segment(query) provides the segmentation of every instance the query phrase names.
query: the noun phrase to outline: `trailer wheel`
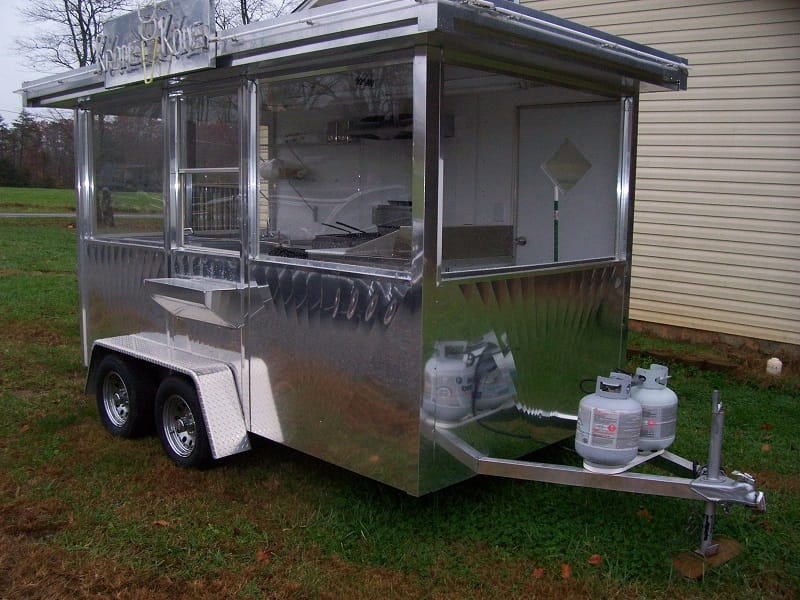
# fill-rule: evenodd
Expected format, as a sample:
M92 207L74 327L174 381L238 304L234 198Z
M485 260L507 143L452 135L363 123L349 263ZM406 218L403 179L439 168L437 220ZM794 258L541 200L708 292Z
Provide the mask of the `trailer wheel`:
M96 400L101 422L112 435L125 438L131 438L140 436L147 432L151 423L152 389L145 376L134 362L127 360L115 354L109 354L103 358L98 367L97 374Z
M156 396L155 409L156 428L165 452L170 459L181 467L200 468L204 466L210 461L211 451L199 401L195 387L184 378L172 376L165 379L160 385Z

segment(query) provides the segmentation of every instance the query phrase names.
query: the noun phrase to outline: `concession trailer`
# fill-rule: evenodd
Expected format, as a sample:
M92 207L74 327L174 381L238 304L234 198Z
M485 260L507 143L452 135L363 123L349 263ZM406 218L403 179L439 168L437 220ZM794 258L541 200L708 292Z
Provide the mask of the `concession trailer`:
M503 0L312 0L286 16L216 32L210 0L174 0L146 6L106 23L92 65L23 85L24 105L74 109L82 357L88 368L87 392L95 394L103 424L114 436L137 436L154 425L171 460L188 467L248 450L251 435L259 435L419 496L481 473L707 501L707 526L719 501L764 508L764 498L746 473L729 478L719 468L723 411L715 396L709 465L701 469L662 448L637 454L630 464L567 466L519 459L542 447L575 436L582 382L624 367L630 280L638 100L642 90L685 90L688 71L686 60ZM687 478L636 473L629 468L653 457L689 471ZM597 383L597 393L629 388L640 380L618 373Z

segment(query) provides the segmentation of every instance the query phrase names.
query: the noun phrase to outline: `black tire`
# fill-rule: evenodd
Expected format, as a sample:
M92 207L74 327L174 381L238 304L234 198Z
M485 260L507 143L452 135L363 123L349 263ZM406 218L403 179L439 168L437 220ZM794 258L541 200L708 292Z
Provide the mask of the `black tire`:
M155 403L155 426L164 451L171 460L181 467L194 468L201 468L209 464L211 457L210 445L197 393L194 385L182 377L170 376L165 379L158 388Z
M125 438L135 438L145 434L151 429L152 417L153 387L140 367L134 361L115 354L109 354L100 361L96 376L96 401L100 419L106 429L114 436Z

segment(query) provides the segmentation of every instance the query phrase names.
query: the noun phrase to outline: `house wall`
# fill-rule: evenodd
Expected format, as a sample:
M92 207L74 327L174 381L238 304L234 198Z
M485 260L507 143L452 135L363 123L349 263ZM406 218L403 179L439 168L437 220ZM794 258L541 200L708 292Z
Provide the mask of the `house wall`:
M632 285L630 318L638 321L800 345L800 128L800 4L793 0L623 0L612 2L585 0L542 0L527 2L529 7L541 10L688 58L691 67L688 92L646 92L641 102Z

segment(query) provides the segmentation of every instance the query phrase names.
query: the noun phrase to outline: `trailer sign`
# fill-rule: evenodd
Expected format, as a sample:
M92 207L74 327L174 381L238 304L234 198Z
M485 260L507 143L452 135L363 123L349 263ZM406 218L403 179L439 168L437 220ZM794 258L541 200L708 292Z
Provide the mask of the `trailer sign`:
M95 41L96 64L105 76L105 86L110 87L142 81L148 83L156 79L185 72L214 66L214 58L211 51L212 25L210 0L170 0L143 6L132 12L106 22L102 33Z

